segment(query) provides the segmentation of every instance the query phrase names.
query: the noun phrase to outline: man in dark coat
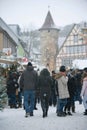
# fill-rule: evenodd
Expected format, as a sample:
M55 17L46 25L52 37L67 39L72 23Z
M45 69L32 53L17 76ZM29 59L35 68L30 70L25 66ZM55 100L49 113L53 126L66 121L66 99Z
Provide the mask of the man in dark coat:
M31 62L29 62L26 68L26 71L25 69L21 76L20 81L20 86L22 91L23 89L24 97L24 105L26 113L25 117L26 117L30 116L28 115L33 116L34 105L35 101L35 94L37 86L38 80L38 75L36 71L34 69L34 67L33 67Z

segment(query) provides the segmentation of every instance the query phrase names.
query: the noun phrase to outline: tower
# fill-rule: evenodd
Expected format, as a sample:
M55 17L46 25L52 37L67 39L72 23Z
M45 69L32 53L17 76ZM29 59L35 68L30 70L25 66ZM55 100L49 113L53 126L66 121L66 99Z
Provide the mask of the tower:
M51 71L56 69L56 59L58 48L58 34L59 30L54 23L53 19L50 12L49 10L45 19L45 21L41 28L39 29L40 31L40 36L41 50L41 64L47 67L49 67L50 72Z

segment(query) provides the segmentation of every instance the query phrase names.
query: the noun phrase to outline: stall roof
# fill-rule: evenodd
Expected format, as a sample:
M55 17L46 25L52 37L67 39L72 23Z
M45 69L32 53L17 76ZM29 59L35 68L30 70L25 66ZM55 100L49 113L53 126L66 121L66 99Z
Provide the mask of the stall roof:
M17 64L17 61L16 60L4 59L0 58L0 63L11 64Z

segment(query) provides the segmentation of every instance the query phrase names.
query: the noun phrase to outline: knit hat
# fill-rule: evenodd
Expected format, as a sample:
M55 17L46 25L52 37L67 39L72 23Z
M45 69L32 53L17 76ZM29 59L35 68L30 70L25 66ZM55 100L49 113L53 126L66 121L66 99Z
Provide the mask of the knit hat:
M56 74L54 69L53 71L52 69L52 74Z
M87 72L87 67L86 68L85 66L84 71Z
M28 62L27 66L32 66L32 63L30 62Z
M65 66L61 66L60 69L61 72L65 72L66 70Z

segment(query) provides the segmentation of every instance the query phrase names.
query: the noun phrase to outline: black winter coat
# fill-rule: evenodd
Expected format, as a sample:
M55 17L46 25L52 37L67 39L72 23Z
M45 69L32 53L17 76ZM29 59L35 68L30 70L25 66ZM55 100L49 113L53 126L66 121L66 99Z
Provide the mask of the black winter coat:
M7 86L6 85L7 89L7 94L15 94L16 93L16 89L20 88L19 87L18 80L18 76L19 76L17 72L10 72L7 79L7 84L6 82Z
M38 74L37 73L33 68L33 66L27 66L26 70L22 73L20 80L20 89L23 90L21 89L26 90L36 90L37 88L38 78Z
M74 97L75 96L76 86L76 80L74 76L69 75L68 78L68 88L70 96L70 97Z
M38 85L40 89L40 97L42 98L45 93L48 95L48 99L50 97L51 91L52 79L48 70L47 69L43 69L40 74L39 79Z

